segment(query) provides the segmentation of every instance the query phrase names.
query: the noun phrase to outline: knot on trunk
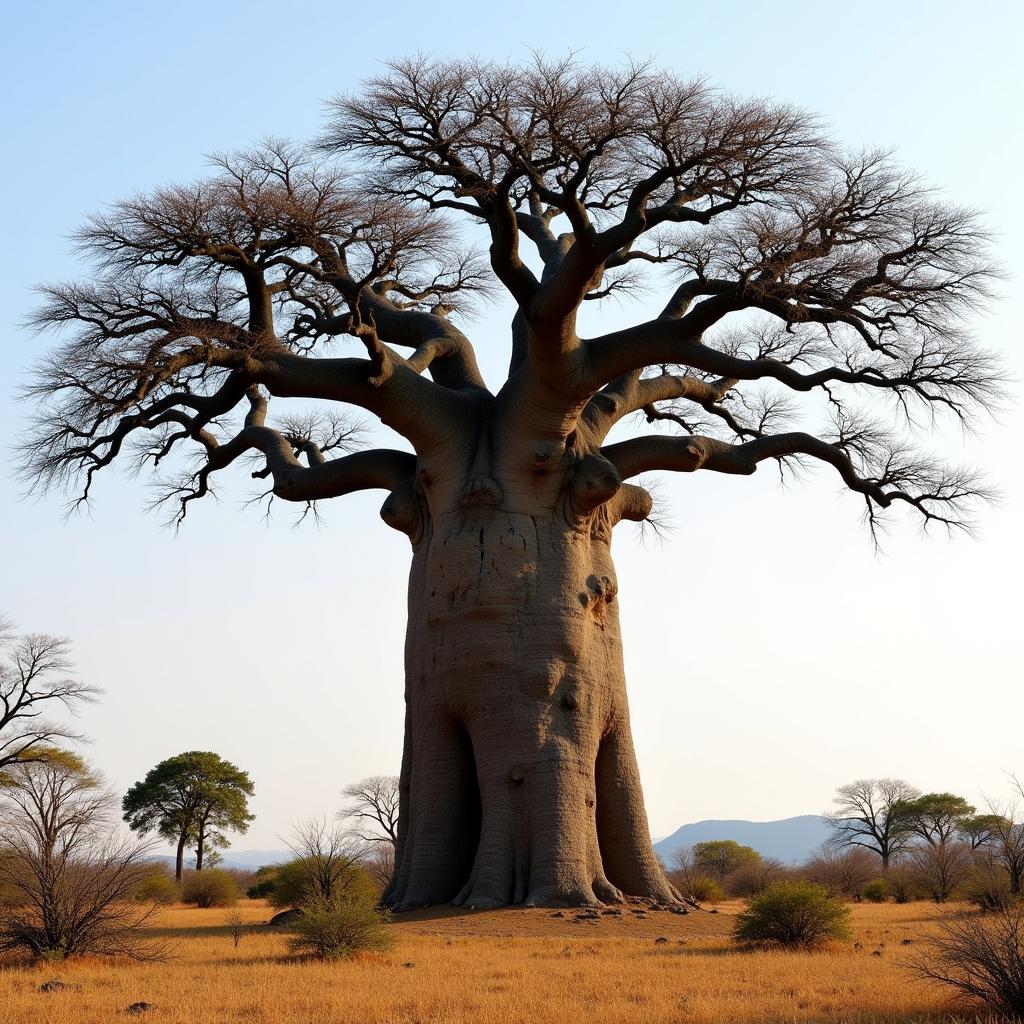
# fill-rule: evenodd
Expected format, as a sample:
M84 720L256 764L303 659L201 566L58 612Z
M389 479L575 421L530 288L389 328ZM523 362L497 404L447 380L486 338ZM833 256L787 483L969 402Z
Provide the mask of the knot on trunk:
M606 458L598 454L588 454L580 460L570 486L570 497L572 509L577 515L586 516L608 501L618 492L622 485L621 477L613 464Z
M390 493L382 505L379 512L382 520L390 527L404 533L415 541L422 523L420 504L411 486L403 485Z

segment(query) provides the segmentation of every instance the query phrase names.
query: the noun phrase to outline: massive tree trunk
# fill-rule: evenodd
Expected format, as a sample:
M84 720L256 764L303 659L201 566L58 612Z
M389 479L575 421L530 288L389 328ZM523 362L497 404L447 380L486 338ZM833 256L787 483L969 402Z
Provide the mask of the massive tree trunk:
M617 585L609 549L612 525L605 509L582 519L550 507L529 514L487 504L461 507L440 516L414 540L406 653L406 736L401 778L401 811L396 870L385 902L399 910L442 901L479 907L519 903L554 905L617 901L629 896L667 903L676 901L652 850L630 732L617 606Z

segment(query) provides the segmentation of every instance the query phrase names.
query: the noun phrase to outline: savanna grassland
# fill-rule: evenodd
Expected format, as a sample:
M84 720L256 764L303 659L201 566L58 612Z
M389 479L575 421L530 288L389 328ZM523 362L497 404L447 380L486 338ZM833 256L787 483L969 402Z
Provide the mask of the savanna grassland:
M392 925L398 944L391 952L331 963L290 959L286 935L264 926L272 911L260 901L243 901L237 908L248 927L235 947L226 910L173 907L161 911L151 930L153 940L167 944L169 957L162 962L142 963L90 960L31 966L7 963L0 970L0 1019L6 1024L93 1024L126 1018L125 1008L141 999L154 1005L144 1018L178 1024L244 1022L256 1024L459 1024L470 1021L576 1024L627 1022L718 1024L779 1021L896 1022L974 1019L973 1011L944 992L916 980L906 965L943 912L931 903L857 905L852 912L853 940L816 953L738 950L728 938L739 903L722 904L718 913L692 912L685 917L659 911L578 921L572 911L557 919L550 910L456 911L444 909L402 915ZM71 987L55 992L39 992L39 985L55 977Z

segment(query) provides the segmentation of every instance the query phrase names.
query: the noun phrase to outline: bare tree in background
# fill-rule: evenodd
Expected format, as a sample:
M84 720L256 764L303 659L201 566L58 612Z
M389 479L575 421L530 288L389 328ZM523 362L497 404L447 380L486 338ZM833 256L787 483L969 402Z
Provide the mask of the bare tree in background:
M1007 890L1012 897L1018 897L1024 890L1024 824L1020 805L1013 800L1002 802L988 800L987 811L967 821L965 830L972 848L990 863L991 867L1005 875ZM1013 786L1020 798L1024 798L1024 786L1018 776L1010 774Z
M363 865L371 880L381 893L386 891L394 875L395 865L395 847L389 842L374 842L366 845L363 855Z
M904 809L907 802L920 796L920 792L901 779L882 778L878 779L861 779L840 787L834 800L837 809L826 815L829 825L835 830L830 842L837 847L859 847L879 855L883 872L887 869L892 858L908 847L912 837L910 823Z
M412 543L406 651L407 711L396 872L385 901L397 909L448 901L477 906L677 899L651 847L629 721L611 539L617 523L650 518L652 496L636 479L653 472L750 476L759 468L821 464L859 498L873 531L897 508L949 529L971 526L971 501L988 493L975 474L932 458L913 429L942 414L964 424L997 401L1001 366L969 337L970 317L987 298L994 269L979 220L876 151L844 152L805 111L767 100L738 98L649 65L586 68L572 60L503 65L418 58L396 62L354 96L339 98L315 153L277 142L218 158L205 180L134 196L89 219L75 239L91 270L84 281L46 286L32 325L63 337L27 386L40 418L21 448L24 467L40 486L75 485L85 501L100 471L118 460L169 470L164 494L178 519L245 463L272 497L304 506L372 487L387 492L380 515ZM510 302L507 377L492 389L482 377L465 323L475 297L498 286ZM367 411L404 438L404 448L355 451L354 425L343 412L314 415L302 400ZM604 322L601 303L641 285L664 296L620 330ZM701 612L681 611L681 644L699 643ZM462 248L463 226L482 230L486 259ZM726 564L731 540L726 535L693 539L719 545ZM363 356L339 354L339 339L353 341Z
M394 847L398 842L399 797L399 777L382 775L368 777L345 787L341 792L349 802L339 811L339 817L356 821L356 826L353 831L367 843L389 843Z
M64 638L35 633L20 634L9 620L0 615L0 770L13 763L34 760L55 743L81 740L80 734L49 716L61 711L76 712L80 707L95 702L101 694L100 689L75 679L70 642Z
M117 836L116 802L110 790L76 755L51 748L41 759L8 765L0 775L0 884L10 902L0 919L0 949L23 950L36 956L63 957L94 954L149 958L160 955L161 949L143 940L142 929L154 908L137 903L136 892L153 869L145 857L152 844Z

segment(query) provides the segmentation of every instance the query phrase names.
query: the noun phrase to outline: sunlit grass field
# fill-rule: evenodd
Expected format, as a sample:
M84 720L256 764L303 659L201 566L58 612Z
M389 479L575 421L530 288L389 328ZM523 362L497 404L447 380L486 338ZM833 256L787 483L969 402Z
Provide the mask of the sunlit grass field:
M401 916L392 926L398 942L393 951L330 964L291 959L286 935L264 926L272 911L260 901L242 901L237 908L248 926L236 949L227 922L229 910L174 907L161 911L151 930L154 940L167 944L169 957L161 963L88 961L30 966L9 962L0 967L0 1021L4 1024L95 1024L127 1018L126 1007L141 1000L154 1005L144 1019L189 1024L233 1022L286 1024L456 1024L467 1021L578 1024L629 1022L708 1024L798 1021L833 1022L974 1020L974 1009L915 979L906 964L943 911L928 903L854 906L852 919L853 941L816 953L752 952L735 948L728 938L739 904L723 904L718 913L694 912L682 917L664 911L601 917L594 923L535 909L470 912L439 910ZM39 992L40 983L56 978L72 987L54 992Z

